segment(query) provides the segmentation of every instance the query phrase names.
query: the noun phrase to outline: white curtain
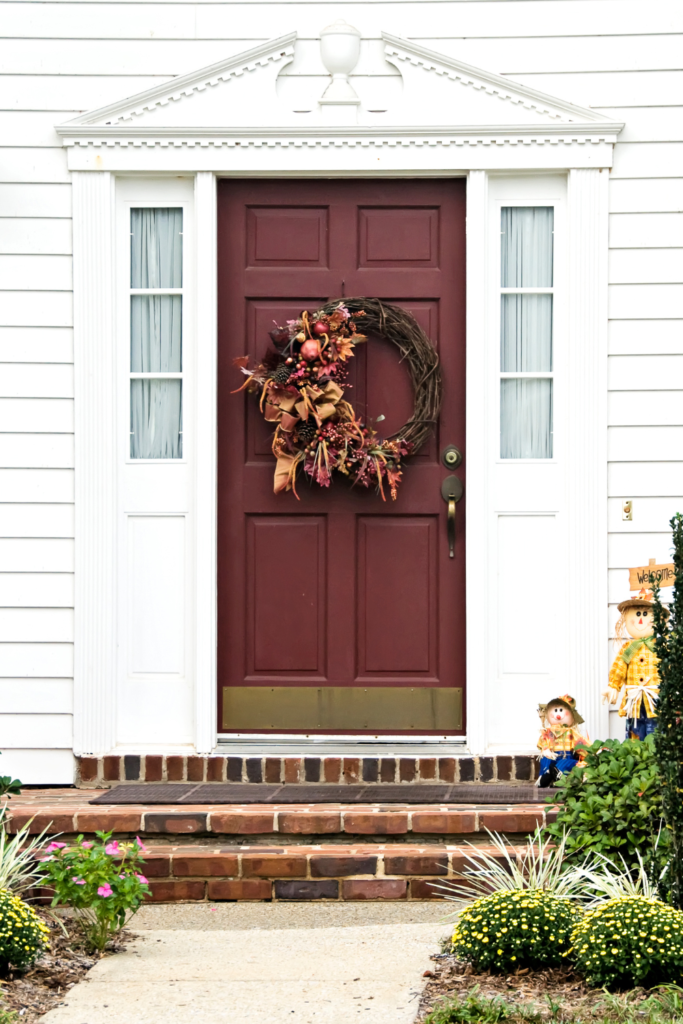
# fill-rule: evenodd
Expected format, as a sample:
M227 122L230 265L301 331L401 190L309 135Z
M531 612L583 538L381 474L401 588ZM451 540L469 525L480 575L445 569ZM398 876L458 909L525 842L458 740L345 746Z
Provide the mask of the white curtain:
M520 458L547 459L553 456L553 406L552 379L508 378L501 380L501 458Z
M182 381L178 379L132 379L130 389L131 411L131 458L173 459L182 457ZM182 288L182 209L131 209L131 288ZM182 295L160 295L150 296L132 295L131 300L131 372L182 372Z
M553 231L554 207L504 207L501 212L501 286L505 288L553 287Z
M183 212L181 208L144 208L131 210L131 288L182 288L182 250Z
M509 288L553 287L553 208L534 207L530 208L511 207L501 209L501 287ZM551 458L553 453L553 380L546 378L501 379L501 458ZM500 370L509 373L553 372L553 296L549 294L513 294L501 295Z

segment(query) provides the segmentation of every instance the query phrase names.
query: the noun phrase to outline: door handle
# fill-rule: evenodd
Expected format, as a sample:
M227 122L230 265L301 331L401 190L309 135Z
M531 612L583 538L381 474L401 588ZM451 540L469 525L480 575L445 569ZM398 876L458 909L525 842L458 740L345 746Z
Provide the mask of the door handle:
M442 497L447 504L447 535L449 547L449 557L454 560L455 554L456 526L456 505L463 495L464 489L462 481L454 475L450 475L442 481L441 491Z

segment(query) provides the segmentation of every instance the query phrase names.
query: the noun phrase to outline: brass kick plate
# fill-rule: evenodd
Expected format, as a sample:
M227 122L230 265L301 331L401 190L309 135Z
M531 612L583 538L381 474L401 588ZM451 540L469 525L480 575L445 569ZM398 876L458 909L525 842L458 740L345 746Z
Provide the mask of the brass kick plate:
M429 731L450 732L462 729L462 688L407 687L223 687L223 729L231 731L308 731L312 730L395 731Z

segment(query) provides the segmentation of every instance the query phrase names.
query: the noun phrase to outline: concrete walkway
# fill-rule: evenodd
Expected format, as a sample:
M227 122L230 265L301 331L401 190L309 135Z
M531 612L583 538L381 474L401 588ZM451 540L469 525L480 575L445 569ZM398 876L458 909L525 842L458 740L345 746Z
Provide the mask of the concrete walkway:
M447 904L423 903L290 903L218 904L149 906L141 910L130 927L137 937L124 952L104 959L65 998L64 1003L41 1018L47 1024L282 1024L348 1024L354 1020L370 1024L412 1024L431 953L438 951L439 940L451 931L444 919L452 907Z

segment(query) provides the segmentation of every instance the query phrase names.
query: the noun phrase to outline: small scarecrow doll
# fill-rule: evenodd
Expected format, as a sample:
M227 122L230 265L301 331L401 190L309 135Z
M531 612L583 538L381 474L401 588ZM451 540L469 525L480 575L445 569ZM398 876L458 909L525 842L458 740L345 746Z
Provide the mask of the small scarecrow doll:
M659 691L658 659L655 653L653 610L654 605L652 592L642 588L638 595L620 603L617 608L621 614L615 628L615 642L621 642L609 675L609 687L603 694L603 701L613 705L619 703L619 716L626 719L626 739L644 740L646 736L654 732L657 719L657 703Z
M551 787L561 775L567 773L578 764L582 757L582 752L591 744L587 734L577 728L585 721L576 710L576 700L568 694L538 706L538 713L542 723L542 728L537 746L541 752L539 786L543 788Z

